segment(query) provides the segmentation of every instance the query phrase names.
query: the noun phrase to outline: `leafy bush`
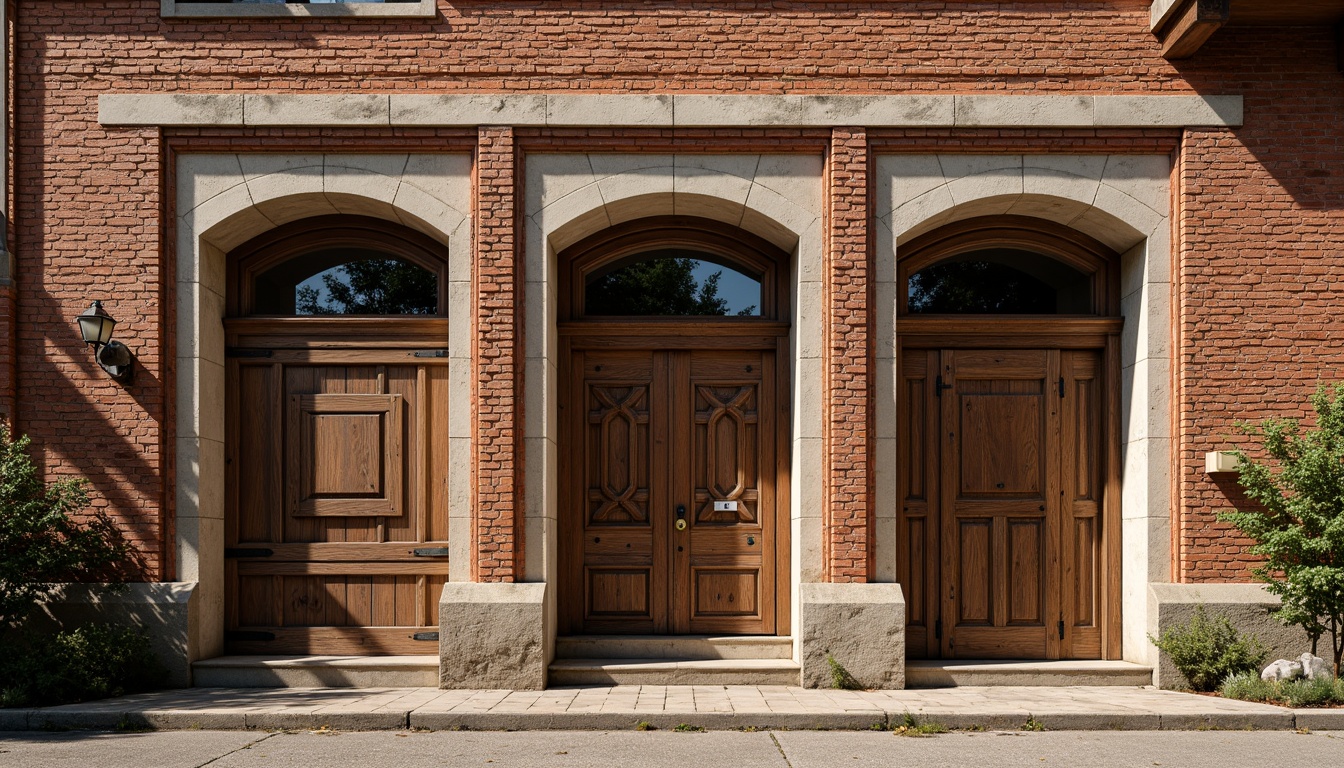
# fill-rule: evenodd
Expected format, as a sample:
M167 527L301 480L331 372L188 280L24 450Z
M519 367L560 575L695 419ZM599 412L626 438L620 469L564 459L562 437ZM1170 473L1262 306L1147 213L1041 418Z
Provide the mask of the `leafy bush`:
M1198 605L1189 622L1183 626L1169 628L1158 638L1148 637L1162 652L1166 653L1194 690L1204 692L1213 691L1229 676L1242 672L1256 672L1269 651L1255 638L1241 638L1224 615L1213 621L1208 617L1203 605Z
M12 439L8 426L0 421L0 633L17 625L46 597L55 581L123 580L130 550L113 523L98 513L85 513L86 520L82 524L71 517L89 503L83 480L69 479L45 485L28 453L29 438Z
M1248 701L1278 704L1294 707L1344 705L1344 681L1327 678L1319 678L1312 680L1302 678L1290 681L1263 681L1255 672L1247 672L1229 677L1222 685L1220 692L1224 697Z
M99 624L91 624L47 635L28 632L9 632L6 653L0 656L0 706L43 706L119 696L151 689L161 684L166 672L150 648L148 635L141 629Z
M1267 583L1267 590L1281 598L1283 606L1274 614L1283 624L1300 626L1310 638L1312 654L1316 653L1318 640L1328 632L1332 644L1334 677L1339 678L1344 654L1344 382L1330 389L1321 384L1310 400L1316 414L1316 428L1304 430L1295 419L1267 419L1260 426L1241 424L1244 433L1262 439L1264 452L1278 468L1252 460L1245 452L1236 451L1240 464L1238 483L1261 509L1226 512L1219 516L1257 542L1249 551L1266 559L1253 573Z

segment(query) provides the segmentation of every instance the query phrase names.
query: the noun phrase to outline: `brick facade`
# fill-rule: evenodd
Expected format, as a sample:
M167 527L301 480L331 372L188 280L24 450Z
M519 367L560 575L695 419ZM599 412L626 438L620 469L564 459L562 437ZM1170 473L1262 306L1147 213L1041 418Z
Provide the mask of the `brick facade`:
M1174 182L1175 284L1173 400L1175 581L1244 580L1248 556L1213 516L1237 501L1231 488L1203 474L1203 452L1228 447L1235 419L1299 414L1316 382L1344 377L1344 175L1344 78L1338 69L1337 36L1328 28L1224 28L1191 61L1164 61L1149 30L1149 2L678 3L613 6L602 2L519 3L481 0L442 4L434 20L161 20L158 1L56 2L17 1L10 16L15 29L12 242L18 261L13 289L0 288L0 408L31 436L49 474L88 476L96 506L115 513L143 553L147 578L172 578L163 550L171 492L172 318L168 307L163 133L153 128L104 127L97 122L99 94L165 92L471 92L738 93L1245 94L1246 127L1180 131ZM1166 146L1175 132L1044 128L981 130L804 130L514 129L482 128L477 151L475 378L474 579L507 581L522 579L522 525L522 350L517 208L524 151L770 152L773 147L828 147L825 370L827 385L824 550L829 581L863 581L872 578L871 490L878 470L862 435L872 420L871 268L869 162L879 152L1051 151L1084 139L1139 147ZM102 375L75 333L70 319L103 296L136 354L136 380L124 387ZM306 130L238 131L218 134L280 149ZM359 151L405 146L406 135L374 130L360 134Z

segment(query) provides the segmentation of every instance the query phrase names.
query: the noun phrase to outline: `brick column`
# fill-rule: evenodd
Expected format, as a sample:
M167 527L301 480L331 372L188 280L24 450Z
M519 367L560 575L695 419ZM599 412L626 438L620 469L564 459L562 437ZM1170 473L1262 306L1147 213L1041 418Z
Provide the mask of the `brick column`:
M472 298L476 308L473 326L473 445L472 502L474 551L473 580L484 582L515 582L522 577L522 403L522 263L518 256L517 201L517 154L512 127L483 127L479 130L475 172L475 211L473 284Z
M874 368L873 327L872 251L869 235L869 161L866 132L863 128L837 128L832 131L826 174L825 342L823 368L826 407L824 417L824 545L826 578L833 582L867 582L871 576L872 542Z

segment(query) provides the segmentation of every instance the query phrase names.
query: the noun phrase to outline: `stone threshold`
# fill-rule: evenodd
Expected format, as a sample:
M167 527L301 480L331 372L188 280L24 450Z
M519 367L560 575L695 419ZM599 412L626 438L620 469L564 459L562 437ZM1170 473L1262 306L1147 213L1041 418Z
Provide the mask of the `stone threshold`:
M50 708L0 710L0 731L141 728L172 730L306 729L363 730L429 729L514 730L631 730L641 723L664 730L683 724L709 729L867 729L901 724L907 715L956 729L1019 730L1202 730L1289 729L1344 730L1344 709L1292 709L1147 688L1029 687L965 687L937 690L863 691L819 690L782 686L611 686L554 688L543 691L449 691L434 689L181 689Z

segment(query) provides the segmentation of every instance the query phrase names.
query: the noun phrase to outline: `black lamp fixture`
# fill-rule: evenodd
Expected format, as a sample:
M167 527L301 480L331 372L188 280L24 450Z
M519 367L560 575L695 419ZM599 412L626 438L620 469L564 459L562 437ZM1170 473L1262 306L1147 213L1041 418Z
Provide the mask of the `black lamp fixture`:
M75 319L79 327L84 342L94 347L95 360L111 377L119 381L129 382L133 372L133 361L130 349L122 343L111 339L117 321L103 309L101 301L95 300L89 309Z

